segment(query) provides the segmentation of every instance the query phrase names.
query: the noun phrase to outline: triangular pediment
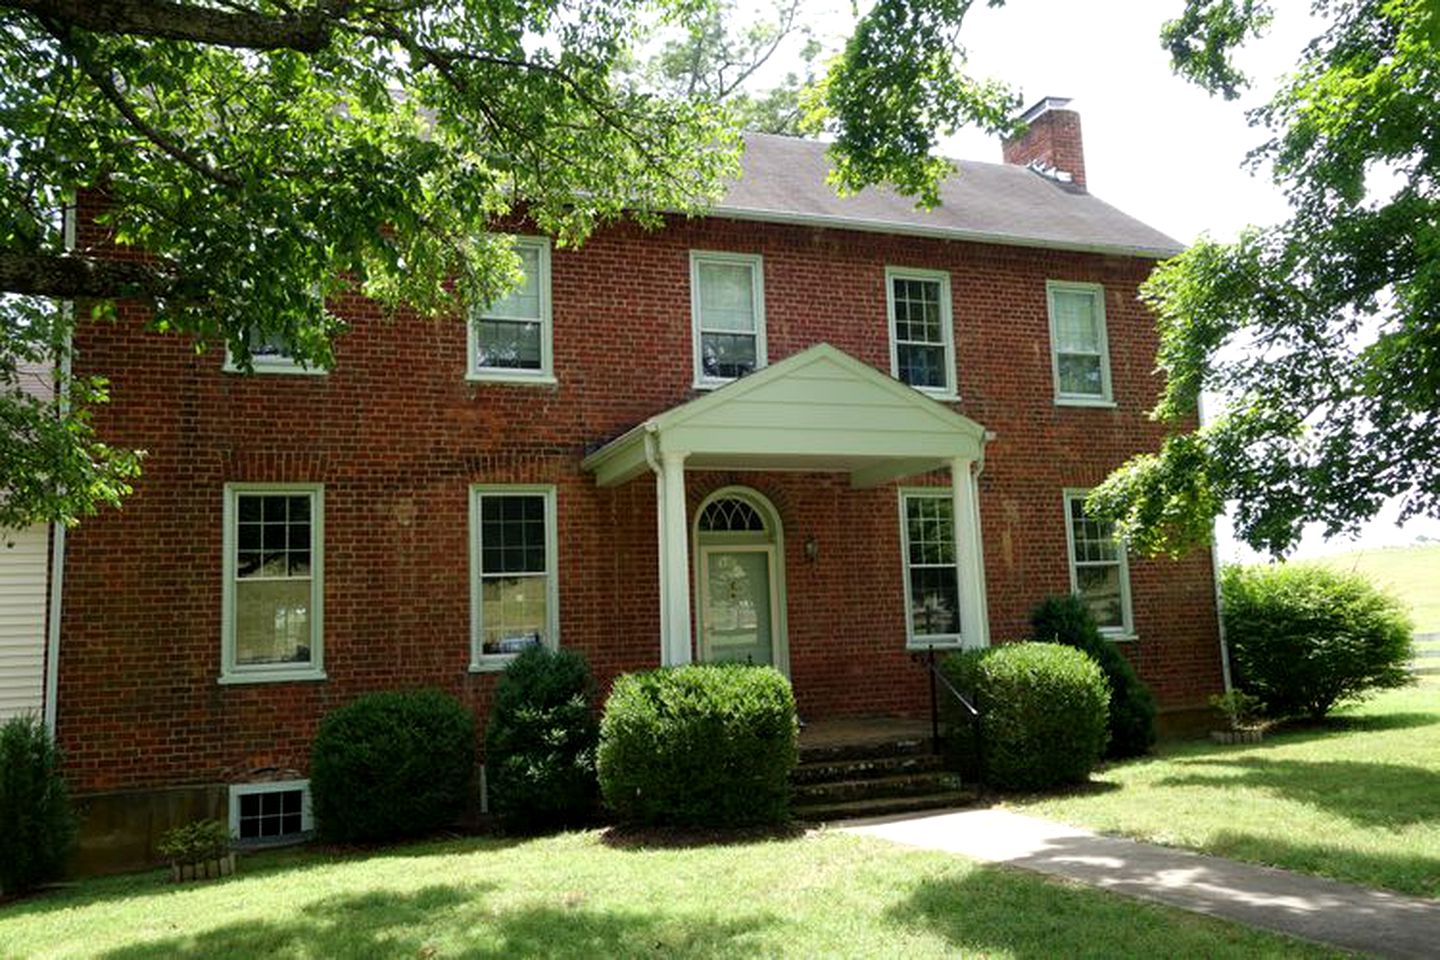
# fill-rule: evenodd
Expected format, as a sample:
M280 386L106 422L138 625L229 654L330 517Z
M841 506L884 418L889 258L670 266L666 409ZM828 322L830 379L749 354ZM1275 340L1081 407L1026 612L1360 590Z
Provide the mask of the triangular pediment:
M585 463L605 486L626 481L644 470L648 458L662 453L685 454L687 469L727 469L833 471L849 472L862 485L928 470L958 460L977 460L986 438L980 424L824 342L778 362L704 396L664 411L592 454Z

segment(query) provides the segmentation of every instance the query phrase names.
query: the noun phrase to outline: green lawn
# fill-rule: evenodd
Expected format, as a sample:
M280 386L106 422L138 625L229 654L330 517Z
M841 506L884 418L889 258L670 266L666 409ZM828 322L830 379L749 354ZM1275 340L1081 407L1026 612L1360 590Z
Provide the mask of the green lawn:
M1337 569L1358 572L1391 589L1407 602L1414 616L1417 633L1440 632L1440 543L1413 546L1363 550L1321 558L1317 561Z
M1342 709L1328 726L1274 733L1255 746L1221 746L1198 741L1164 743L1154 758L1117 765L1098 774L1091 785L1077 794L1012 802L1025 811L1098 830L1430 897L1440 897L1440 678L1430 676L1419 685L1385 693L1360 706Z
M465 840L416 846L338 860L307 852L247 858L235 879L174 887L155 874L86 882L66 891L0 907L0 955L8 957L208 958L243 957L529 957L568 958L659 957L988 957L997 958L1202 956L1207 957L1322 957L1336 953L1215 920L940 854L907 850L875 840L824 832L782 841L671 849L615 849L594 832L527 841Z

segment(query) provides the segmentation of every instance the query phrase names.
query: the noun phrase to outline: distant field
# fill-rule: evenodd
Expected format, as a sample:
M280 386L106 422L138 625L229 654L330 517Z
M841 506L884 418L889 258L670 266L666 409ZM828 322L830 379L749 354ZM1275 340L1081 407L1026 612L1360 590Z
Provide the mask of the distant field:
M1440 632L1440 543L1414 546L1364 550L1321 558L1317 561L1337 569L1356 571L1391 589L1409 604L1418 633Z

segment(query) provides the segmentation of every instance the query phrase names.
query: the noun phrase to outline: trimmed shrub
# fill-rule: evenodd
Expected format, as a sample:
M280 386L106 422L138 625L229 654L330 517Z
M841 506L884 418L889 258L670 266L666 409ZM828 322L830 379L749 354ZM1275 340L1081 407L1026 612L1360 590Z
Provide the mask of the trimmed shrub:
M1074 595L1048 597L1033 609L1031 616L1032 639L1038 642L1054 642L1079 649L1090 655L1102 669L1110 689L1110 701L1108 727L1110 736L1106 755L1112 758L1134 757L1146 754L1156 741L1156 703L1149 689L1140 679L1131 663L1112 641L1105 639L1086 605Z
M229 854L231 847L231 839L228 825L216 820L200 820L168 830L162 836L156 848L162 857L177 864L190 865L221 859Z
M645 823L716 827L781 823L789 817L789 774L797 759L798 724L791 684L774 668L739 664L714 664L668 668L618 677L607 701L601 723L598 769L604 800L620 817Z
M1101 758L1106 744L1109 689L1102 671L1088 655L1067 646L1046 643L1018 643L948 655L941 663L946 675L960 691L974 694L972 700L979 709L984 781L997 788L1031 790L1084 781ZM947 719L948 734L961 743L962 753L975 750L968 723L961 722L958 710L952 708Z
M29 715L12 718L0 726L0 894L17 895L61 876L74 841L76 824L60 769L62 757L40 719Z
M574 651L532 647L521 653L506 669L497 683L493 709L486 728L485 757L490 808L508 829L525 831L575 824L594 814L598 790L595 769L598 723L593 706L595 686L586 658Z
M425 835L454 823L469 802L475 759L475 730L473 716L455 699L437 691L379 692L361 697L325 716L312 744L311 789L318 834L328 841L373 842Z
M1357 574L1338 572L1317 564L1296 563L1225 568L1222 577L1223 617L1237 687L1259 698L1267 715L1277 717L1299 715L1320 719L1337 703L1358 699L1373 689L1399 687L1412 681L1406 667L1413 655L1412 624L1401 602Z

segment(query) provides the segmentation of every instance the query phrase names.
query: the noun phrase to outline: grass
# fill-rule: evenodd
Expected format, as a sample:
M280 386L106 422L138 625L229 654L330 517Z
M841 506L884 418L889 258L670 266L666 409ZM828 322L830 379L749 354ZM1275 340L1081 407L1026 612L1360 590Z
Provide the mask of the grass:
M672 849L616 848L592 831L521 842L481 839L424 844L346 859L308 852L247 858L234 879L174 887L156 874L87 881L63 891L0 907L0 956L142 958L313 957L551 957L905 957L981 956L999 958L1200 956L1222 958L1337 956L1320 948L1216 920L941 854L907 850L876 840L824 832L785 840Z
M1440 678L1431 677L1414 686L1381 694L1365 704L1340 709L1326 725L1272 732L1261 745L1225 746L1193 741L1162 744L1156 757L1114 766L1097 774L1084 792L1012 802L1027 812L1096 830L1428 897L1440 897Z
M1336 569L1362 573L1374 581L1391 589L1411 607L1417 633L1440 632L1440 544L1423 544L1411 546L1364 550L1318 558L1317 562Z

